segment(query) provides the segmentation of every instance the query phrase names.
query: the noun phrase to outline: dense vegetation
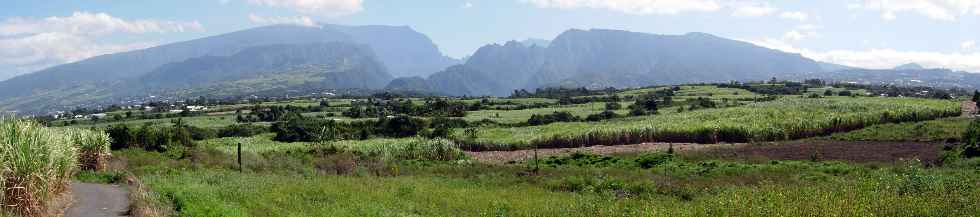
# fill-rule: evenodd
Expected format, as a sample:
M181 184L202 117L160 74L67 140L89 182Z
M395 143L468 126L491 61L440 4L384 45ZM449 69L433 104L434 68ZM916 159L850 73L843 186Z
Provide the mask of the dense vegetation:
M959 115L960 107L956 102L915 99L879 98L836 98L814 99L789 98L775 101L756 103L740 107L702 110L640 118L632 118L599 123L559 123L543 126L508 128L483 128L468 132L458 129L453 136L469 150L507 150L536 147L540 148L630 144L649 142L712 143L726 142L733 143L755 141L773 141L805 138L858 129L878 124L928 120Z
M0 190L0 204L4 205L0 211L0 215L11 214L18 214L22 216L45 216L48 212L47 208L48 202L66 192L71 178L78 170L80 164L82 169L102 169L109 151L108 136L101 132L75 129L54 129L46 128L35 122L5 119L0 121Z
M842 88L806 80L790 91L784 82L751 83L747 86L701 85L669 86L621 90L556 89L514 98L415 98L386 94L354 98L308 99L217 105L207 112L157 119L127 119L80 123L77 128L106 129L106 148L76 147L78 155L110 149L127 171L79 173L75 180L97 182L118 182L131 172L146 185L134 188L134 207L152 206L178 216L403 216L717 216L800 215L955 216L975 214L980 180L972 171L978 168L977 141L980 124L960 115L962 106L957 101L902 97L867 97L867 90ZM570 148L599 145L619 145L610 150L644 147L643 142L720 143L752 143L728 145L676 145L627 154L605 154L600 150L559 154L545 148ZM497 155L524 153L520 158L495 160ZM465 151L533 149L513 152L463 152ZM68 141L82 134L62 133ZM98 167L99 159L80 165ZM874 151L884 152L865 157L860 154ZM108 115L125 114L128 110L117 110ZM240 144L242 164L236 162Z

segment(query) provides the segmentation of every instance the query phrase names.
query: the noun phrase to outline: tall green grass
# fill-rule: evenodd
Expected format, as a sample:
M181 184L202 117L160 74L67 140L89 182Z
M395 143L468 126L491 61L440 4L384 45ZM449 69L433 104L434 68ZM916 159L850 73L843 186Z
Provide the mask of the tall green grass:
M108 134L100 130L65 129L64 133L71 145L76 145L79 149L79 164L83 170L96 170L96 171L105 169L108 160L108 156L111 155L110 145L111 139Z
M959 103L951 101L906 98L832 97L820 99L786 98L769 102L761 102L739 107L703 110L615 120L597 123L558 123L541 126L507 128L503 127L457 130L452 137L467 150L506 150L536 147L545 148L556 148L601 145L616 145L649 142L709 143L789 140L827 135L836 132L844 132L879 124L928 120L960 115Z
M74 172L77 167L79 148L72 145L64 134L56 130L46 128L34 122L15 120L0 120L0 160L2 164L0 170L0 186L3 190L0 196L5 209L27 216L39 215L44 212L44 204L54 196L65 191Z
M383 160L425 160L448 161L459 160L465 158L465 156L457 144L451 141L444 139L429 139L418 137L413 138L401 139L378 139L358 141L353 141L349 140L332 142L320 142L311 144L312 150L328 150L344 152L349 152L365 156L377 157Z
M30 121L7 119L0 119L0 190L0 202L3 206L2 212L14 213L23 216L35 216L44 214L46 203L56 196L66 191L73 174L77 171L80 161L90 161L86 156L79 153L90 153L97 156L108 156L109 150L109 136L103 132L80 129L51 129Z

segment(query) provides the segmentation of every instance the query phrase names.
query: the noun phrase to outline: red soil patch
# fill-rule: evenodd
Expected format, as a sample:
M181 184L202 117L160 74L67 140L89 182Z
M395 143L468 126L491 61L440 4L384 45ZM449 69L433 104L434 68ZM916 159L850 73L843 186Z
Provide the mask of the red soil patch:
M918 159L927 165L935 164L941 155L943 144L936 142L883 142L814 140L815 141L796 141L750 145L728 148L716 148L700 150L694 155L698 156L717 159L744 159L799 160L842 161L857 163L893 163L910 159Z
M579 148L538 149L538 157L541 158L551 156L557 156L579 152L586 152L603 155L629 153L652 152L660 152L667 151L670 146L673 146L674 150L678 152L690 151L707 148L733 147L742 146L742 144L700 144L678 143L669 144L667 143L642 143L644 144L608 146L595 146ZM464 152L469 156L480 162L487 163L498 163L519 162L528 160L534 158L534 150L519 150L515 151L497 151L475 152Z
M963 111L963 116L966 117L976 114L977 114L978 108L975 102L970 101L966 101L961 103L961 107Z

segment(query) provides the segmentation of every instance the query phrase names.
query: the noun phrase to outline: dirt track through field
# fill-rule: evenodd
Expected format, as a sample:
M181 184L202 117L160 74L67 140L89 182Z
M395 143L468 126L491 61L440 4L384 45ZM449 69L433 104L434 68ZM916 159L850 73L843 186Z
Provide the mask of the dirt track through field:
M961 107L963 111L963 112L962 116L967 117L977 114L978 109L976 103L971 101L966 101L961 103Z
M611 154L636 153L647 152L660 152L667 151L671 145L670 143L643 143L643 144L608 146L596 146L577 148L547 149L539 149L538 154L539 158L551 156L557 156L579 152L587 152L604 155ZM517 151L499 151L477 152L466 152L467 155L480 162L486 163L499 164L511 162L521 162L533 158L534 154L534 150L519 150ZM678 152L697 150L707 148L744 146L744 144L700 144L678 143L672 143L674 150Z
M810 140L803 141L791 141L750 145L733 148L720 148L699 150L698 155L712 159L738 159L749 160L753 159L782 160L804 160L841 161L855 163L895 163L905 160L918 159L925 165L931 165L937 163L944 145L940 142L894 142L860 141Z
M74 199L74 203L68 210L65 215L67 217L107 217L128 216L129 206L128 193L124 188L114 185L79 183L72 183L71 187Z

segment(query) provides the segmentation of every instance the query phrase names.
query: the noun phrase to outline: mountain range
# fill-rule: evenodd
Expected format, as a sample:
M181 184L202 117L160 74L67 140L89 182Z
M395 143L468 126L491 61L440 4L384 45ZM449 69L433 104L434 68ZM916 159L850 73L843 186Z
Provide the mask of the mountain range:
M253 54L264 51L278 52L283 50L270 48L258 50L252 48L274 45L302 45L332 43L346 43L366 46L377 59L375 68L386 68L391 75L372 77L382 79L370 82L373 89L377 83L387 83L391 76L424 76L458 63L458 60L446 57L428 37L407 27L383 26L356 26L322 25L318 27L309 27L289 25L273 25L134 51L99 56L72 63L56 66L36 72L19 76L0 82L0 110L31 111L47 111L109 103L113 103L114 99L152 92L159 92L185 86L166 87L161 84L173 84L174 80L167 80L159 82L145 82L153 78L178 77L160 74L170 71L183 71L185 78L231 78L223 73L244 73L235 71L197 69L191 66L208 66L210 61L250 60L241 57L232 59L223 58L246 52ZM324 88L345 88L352 85L343 84L335 87L324 86ZM226 68L237 63L224 63ZM337 46L317 46L321 48L333 48ZM311 57L299 55L295 58ZM279 66L284 69L291 67ZM185 68L179 68L175 63Z
M528 89L553 86L602 88L607 87L636 87L654 85L705 82L722 82L736 80L762 80L823 71L820 63L802 56L761 47L749 43L726 39L703 33L692 33L684 35L658 35L615 30L569 30L559 35L545 47L513 41L502 45L495 44L482 47L464 63L436 73L426 79L414 78L400 78L390 84L387 89L428 91L449 95L487 95L504 96L516 89Z
M916 64L909 64L888 70L871 70L815 61L799 55L766 48L745 42L723 38L704 33L690 33L682 35L662 35L615 30L568 30L551 40L531 39L483 46L463 61L445 57L428 37L407 27L322 25L318 27L273 25L146 49L95 57L0 81L0 110L14 110L24 113L36 113L112 104L139 103L130 99L162 96L176 99L200 96L218 97L241 96L263 93L286 93L330 89L365 89L420 92L456 96L507 96L515 90L554 87L622 88L669 84L767 80L774 77L792 79L817 78L842 82L975 88L980 86L980 75L941 69L926 69Z

